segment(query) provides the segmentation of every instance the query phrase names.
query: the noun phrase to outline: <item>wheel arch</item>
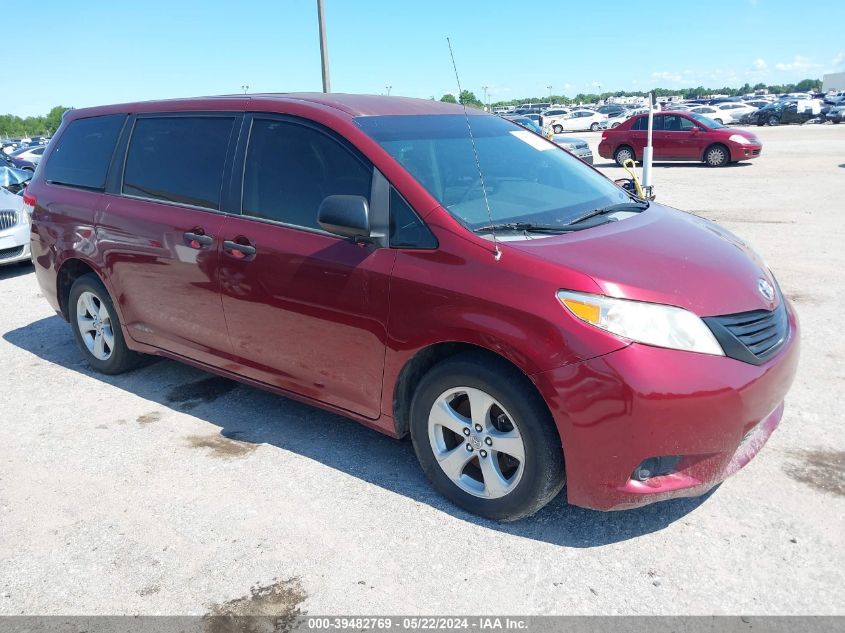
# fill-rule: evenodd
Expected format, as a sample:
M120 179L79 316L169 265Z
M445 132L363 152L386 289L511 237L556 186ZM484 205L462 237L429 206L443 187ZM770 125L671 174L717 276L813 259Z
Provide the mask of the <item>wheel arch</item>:
M73 283L80 277L87 274L93 274L97 276L107 289L111 292L101 275L97 272L96 267L82 259L75 257L69 257L62 262L59 267L56 279L56 294L59 304L61 314L65 320L69 320L69 310L68 301ZM114 309L118 309L116 305Z
M472 352L484 355L507 365L524 378L551 416L551 412L547 403L529 375L510 359L497 352L476 344L456 341L450 341L431 344L417 351L402 367L394 384L392 398L392 410L397 438L408 434L411 403L418 383L427 372L444 360L462 354Z
M731 161L731 151L729 146L725 143L721 141L715 141L706 146L701 156L702 162L706 162L706 158L707 154L712 148L717 147L722 147L726 151L728 159L726 164L729 164Z

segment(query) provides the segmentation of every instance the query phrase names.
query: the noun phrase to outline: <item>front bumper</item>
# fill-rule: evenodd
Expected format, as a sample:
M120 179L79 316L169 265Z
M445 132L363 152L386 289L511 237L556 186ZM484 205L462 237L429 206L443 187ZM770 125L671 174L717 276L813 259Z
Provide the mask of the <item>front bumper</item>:
M30 226L28 222L24 222L5 230L0 231L0 265L10 264L30 259Z
M575 505L601 510L627 509L670 498L699 496L747 464L763 446L782 418L784 398L795 376L799 354L799 331L794 312L789 308L790 338L779 353L767 363L757 366L724 357L676 351L636 344L594 359L537 374L532 377L550 407L564 446L568 501ZM677 456L681 458L672 472L642 481L633 478L635 468L650 457Z
M731 157L731 161L748 160L756 158L762 153L762 144L748 144L744 145L736 144L731 144L730 149Z

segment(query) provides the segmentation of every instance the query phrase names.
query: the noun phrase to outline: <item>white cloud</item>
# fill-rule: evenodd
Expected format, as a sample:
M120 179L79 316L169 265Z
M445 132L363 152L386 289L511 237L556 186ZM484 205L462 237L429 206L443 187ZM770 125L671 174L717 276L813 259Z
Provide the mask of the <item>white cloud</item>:
M813 70L820 68L820 64L816 63L810 58L799 55L795 55L792 61L787 63L779 63L775 64L775 68L780 71L790 71L801 72Z
M760 58L756 58L753 63L753 67L755 70L762 71L767 69L767 64L764 59Z
M657 71L651 73L651 78L655 80L660 80L674 82L679 82L682 80L682 76L680 74L667 71Z
M840 71L845 70L845 53L840 52L831 60L830 65L830 69L834 71Z

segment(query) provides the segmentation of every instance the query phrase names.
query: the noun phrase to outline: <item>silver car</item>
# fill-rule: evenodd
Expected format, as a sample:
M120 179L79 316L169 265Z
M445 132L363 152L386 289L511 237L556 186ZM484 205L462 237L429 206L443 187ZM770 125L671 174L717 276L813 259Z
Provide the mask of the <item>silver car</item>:
M555 144L571 153L583 161L592 165L594 160L592 152L587 142L581 139L574 137L569 137L561 135L553 135L552 139Z

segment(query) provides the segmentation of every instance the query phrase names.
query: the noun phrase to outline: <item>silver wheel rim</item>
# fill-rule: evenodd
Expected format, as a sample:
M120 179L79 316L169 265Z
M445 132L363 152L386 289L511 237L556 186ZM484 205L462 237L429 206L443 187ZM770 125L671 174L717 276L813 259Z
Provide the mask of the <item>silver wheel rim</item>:
M82 339L89 352L98 360L105 361L111 357L114 349L114 334L110 315L103 301L96 295L89 291L82 292L77 301L77 326Z
M719 148L713 148L708 153L708 163L715 166L722 164L724 160L725 156L724 151Z
M435 401L430 411L428 426L430 445L438 465L451 481L462 490L474 496L487 499L501 498L512 492L518 485L524 471L525 447L516 422L500 403L484 391L468 387L455 387L444 392Z
M553 129L554 133L559 134L563 131L563 127L557 125L553 127Z
M632 156L630 150L624 149L617 152L617 162L621 165L627 160L632 159Z

